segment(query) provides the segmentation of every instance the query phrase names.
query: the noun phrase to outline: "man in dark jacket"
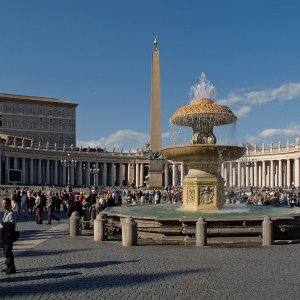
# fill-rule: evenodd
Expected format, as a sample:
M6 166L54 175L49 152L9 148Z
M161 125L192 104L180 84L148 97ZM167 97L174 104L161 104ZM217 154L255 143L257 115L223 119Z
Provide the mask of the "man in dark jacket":
M55 196L51 193L53 192L48 192L47 197L46 207L48 212L48 223L46 224L51 224L52 218L56 220L56 221L60 221L60 220L56 215L55 217L54 212L53 214L55 208L56 202Z
M7 273L6 274L8 275L16 273L16 270L14 262L14 256L12 251L13 247L13 237L12 237L15 231L16 219L15 213L13 212L10 198L4 198L2 201L2 206L5 210L3 220L4 221L0 223L0 246L3 246L4 253L5 259L6 257L5 263L6 267L0 271Z

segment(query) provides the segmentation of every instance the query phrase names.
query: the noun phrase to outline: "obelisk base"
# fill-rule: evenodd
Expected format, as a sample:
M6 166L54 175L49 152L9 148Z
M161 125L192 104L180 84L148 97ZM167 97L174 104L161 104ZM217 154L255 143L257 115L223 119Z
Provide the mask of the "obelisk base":
M161 159L150 159L149 166L149 177L147 187L149 189L163 189L163 180L162 182L163 174L163 160Z

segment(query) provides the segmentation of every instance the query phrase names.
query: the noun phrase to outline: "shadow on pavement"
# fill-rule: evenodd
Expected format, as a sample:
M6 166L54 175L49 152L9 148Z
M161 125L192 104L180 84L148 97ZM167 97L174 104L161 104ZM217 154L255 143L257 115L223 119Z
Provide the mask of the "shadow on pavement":
M58 292L63 293L83 291L87 289L91 290L94 289L98 290L118 287L119 286L138 287L142 284L148 284L152 282L161 282L164 278L181 277L190 274L194 274L201 277L206 272L213 272L213 268L203 268L201 269L195 269L180 271L172 271L159 273L157 272L149 274L145 273L131 274L112 274L108 275L102 274L96 275L84 276L84 280L81 280L81 277L70 278L66 278L60 281L54 280L51 282L43 282L43 294L46 290L47 297L52 294L54 295ZM5 293L11 297L25 295L28 297L41 287L40 276L35 274L34 276L25 276L27 284L19 288L12 286L5 287ZM18 273L12 277L5 279L5 281L16 284L25 280ZM72 268L78 265L90 266L90 262L86 264L71 264ZM50 279L55 277L54 273L50 273ZM77 275L77 272L73 272L64 274L67 276L72 273ZM63 277L63 273L57 273L57 275ZM110 263L126 263L124 262L107 262ZM99 263L97 267L103 266L103 264ZM47 274L43 274L44 278L47 278ZM61 268L61 266L56 268Z

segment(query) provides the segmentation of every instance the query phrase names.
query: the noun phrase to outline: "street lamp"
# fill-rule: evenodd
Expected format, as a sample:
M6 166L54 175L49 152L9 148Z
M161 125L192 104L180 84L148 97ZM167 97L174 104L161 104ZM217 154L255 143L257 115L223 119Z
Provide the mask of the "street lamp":
M250 159L250 155L248 154L244 155L241 159L241 166L246 167L252 167L256 165L257 160L254 159Z
M67 173L67 186L66 188L67 192L71 192L72 190L70 184L70 178L71 168L75 168L77 164L77 161L73 159L70 158L70 153L67 153L67 159L61 159L61 164L66 167L68 172Z
M90 173L94 175L94 190L96 190L96 173L97 175L100 170L96 165L97 164L92 164L91 168L90 169Z

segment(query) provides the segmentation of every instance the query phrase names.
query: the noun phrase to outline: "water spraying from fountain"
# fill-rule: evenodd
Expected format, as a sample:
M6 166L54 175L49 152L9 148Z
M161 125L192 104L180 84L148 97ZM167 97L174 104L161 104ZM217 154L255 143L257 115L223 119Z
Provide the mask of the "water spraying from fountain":
M217 139L213 132L214 127L233 123L238 119L228 107L215 103L211 98L215 96L216 90L212 83L208 80L203 72L200 77L200 83L192 86L191 91L191 102L187 105L179 108L171 117L170 122L175 125L190 127L193 129L193 135L189 145L177 146L167 148L162 151L164 156L169 159L175 161L183 162L187 164L189 168L189 173L185 176L183 184L183 209L188 210L197 210L220 209L224 206L224 182L220 174L220 166L223 161L233 160L237 159L243 155L245 151L243 147L228 145L217 145Z
M214 85L207 79L205 74L206 73L202 72L199 78L200 82L199 83L192 86L190 90L190 96L191 100L204 98L209 99L213 99L214 101L216 94L216 89Z

